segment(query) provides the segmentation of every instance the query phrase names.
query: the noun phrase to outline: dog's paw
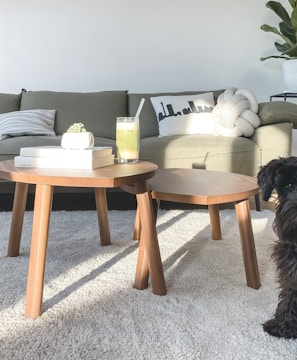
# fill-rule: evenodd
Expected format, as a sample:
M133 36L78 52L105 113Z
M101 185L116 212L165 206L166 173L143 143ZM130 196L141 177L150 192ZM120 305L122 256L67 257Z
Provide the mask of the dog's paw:
M297 338L297 332L294 325L291 329L285 326L280 324L276 319L271 319L266 322L262 325L265 332L269 333L271 335L276 337L281 338L281 337L289 339L290 338Z
M280 327L276 320L274 319L272 319L267 321L262 325L264 330L264 331L268 333L273 336L278 337L282 337Z

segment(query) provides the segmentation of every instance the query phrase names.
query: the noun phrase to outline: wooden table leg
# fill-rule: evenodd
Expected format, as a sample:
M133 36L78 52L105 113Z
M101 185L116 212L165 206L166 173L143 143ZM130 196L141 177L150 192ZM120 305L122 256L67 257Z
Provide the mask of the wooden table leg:
M149 271L148 258L147 260L146 253L144 244L145 240L141 237L141 233L140 231L138 255L136 268L136 272L134 284L134 288L141 290L148 288Z
M140 289L147 287L148 273L150 273L153 293L157 295L164 295L167 293L159 247L154 216L153 211L151 195L147 190L147 187L145 183L139 183L135 185L136 187L136 194L141 226L139 253L137 264L137 267L134 287Z
M221 233L220 221L219 212L219 205L215 204L211 204L213 205L208 205L209 215L210 215L210 219L212 234L212 239L215 240L219 240L222 238Z
M26 317L35 318L39 317L41 314L44 279L45 264L48 238L49 224L52 205L53 187L49 185L38 185L37 183L36 187L33 222L31 247L30 252L26 297L25 315Z
M141 224L140 220L139 207L137 206L135 219L134 226L133 238L134 240L138 240L140 239L141 229ZM158 210L160 202L155 199L152 200L152 201L154 217L156 224L157 218Z
M141 229L140 216L139 211L139 207L137 206L135 218L134 227L133 238L134 240L138 240L140 239Z
M104 188L95 188L95 197L97 213L98 223L99 226L100 240L102 246L110 245L110 232L108 215L108 211L106 195L106 189Z
M23 224L23 222L26 205L28 189L28 184L20 183L16 183L14 197L12 213L12 218L10 230L10 234L8 246L7 257L15 257L19 255L20 244Z
M236 214L239 227L243 256L244 263L246 275L247 285L255 289L259 289L261 285L258 266L255 246L251 220L250 213L250 208L248 199L235 203Z

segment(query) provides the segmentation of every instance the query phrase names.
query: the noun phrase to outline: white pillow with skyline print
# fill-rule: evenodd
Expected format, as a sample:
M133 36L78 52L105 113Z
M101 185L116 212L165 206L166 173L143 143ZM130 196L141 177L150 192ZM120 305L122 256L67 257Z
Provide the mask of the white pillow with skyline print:
M152 97L150 99L155 111L159 125L159 135L162 136L200 134L214 134L213 129L214 125L211 112L215 106L213 92L207 92L207 93L192 95L176 95Z

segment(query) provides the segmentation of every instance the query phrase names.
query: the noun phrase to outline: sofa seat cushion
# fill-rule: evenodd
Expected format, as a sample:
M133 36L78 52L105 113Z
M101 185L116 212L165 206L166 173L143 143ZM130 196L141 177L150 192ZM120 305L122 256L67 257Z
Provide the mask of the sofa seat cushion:
M6 159L10 159L19 154L21 147L44 146L59 146L61 142L61 136L20 136L18 137L13 137L0 141L0 147L1 161Z
M107 91L88 93L60 92L42 91L23 91L22 96L20 110L36 109L40 108L45 109L54 109L58 112L56 113L55 130L56 134L61 135L74 123L83 123L87 131L92 132L94 136L97 136L115 139L116 129L116 118L119 116L127 116L127 96L126 91Z
M261 164L261 150L257 145L248 138L240 137L233 138L220 136L206 135L186 135L182 136L150 137L141 139L140 144L140 159L153 162L162 168L178 167L183 168L191 168L195 162L205 163L207 169L212 170L234 172L245 174L256 174L258 169Z

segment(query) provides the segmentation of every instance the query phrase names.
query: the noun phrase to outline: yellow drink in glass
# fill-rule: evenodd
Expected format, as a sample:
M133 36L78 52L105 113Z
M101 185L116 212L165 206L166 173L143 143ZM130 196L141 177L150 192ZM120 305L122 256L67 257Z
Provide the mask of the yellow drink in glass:
M139 145L140 141L139 126L139 119L132 117L118 117L116 127L116 140L117 158L119 163L128 163L137 162L139 158Z

